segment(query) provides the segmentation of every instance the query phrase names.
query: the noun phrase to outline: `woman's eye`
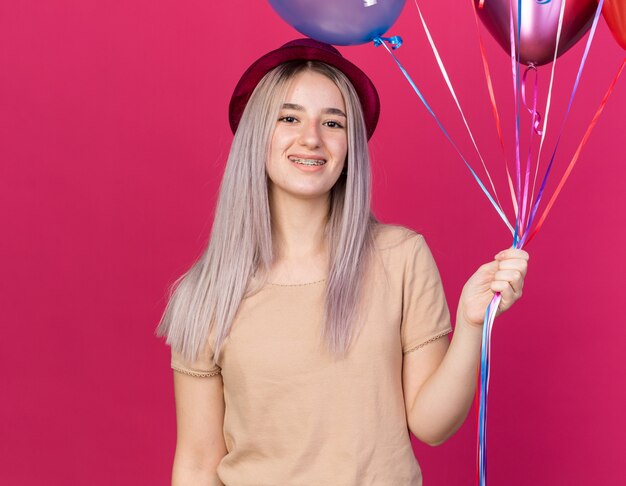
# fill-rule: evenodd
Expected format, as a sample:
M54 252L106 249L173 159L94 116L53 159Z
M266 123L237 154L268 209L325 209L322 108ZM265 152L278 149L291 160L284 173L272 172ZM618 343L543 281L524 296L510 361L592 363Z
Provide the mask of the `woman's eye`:
M326 126L327 126L331 128L344 128L343 125L336 121L331 121L333 120L325 122Z
M293 123L297 121L297 120L295 117L291 116L283 116L279 117L278 121L283 121L287 123Z

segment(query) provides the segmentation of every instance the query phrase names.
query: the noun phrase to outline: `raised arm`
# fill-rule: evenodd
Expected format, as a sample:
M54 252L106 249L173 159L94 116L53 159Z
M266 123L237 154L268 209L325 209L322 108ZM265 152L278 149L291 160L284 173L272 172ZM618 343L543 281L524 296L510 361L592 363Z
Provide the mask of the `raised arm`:
M223 486L216 473L217 466L227 452L223 434L224 412L223 382L220 374L207 377L193 376L174 370L174 384L176 404L177 435L176 450L172 474L172 486Z
M525 251L509 249L499 253L494 261L480 267L465 285L459 302L454 335L451 343L445 336L404 355L403 370L403 384L408 427L419 440L431 445L439 445L453 435L463 423L472 404L476 386L476 374L480 357L482 334L482 319L494 292L500 292L502 296L498 314L509 308L521 295L527 268L528 255Z

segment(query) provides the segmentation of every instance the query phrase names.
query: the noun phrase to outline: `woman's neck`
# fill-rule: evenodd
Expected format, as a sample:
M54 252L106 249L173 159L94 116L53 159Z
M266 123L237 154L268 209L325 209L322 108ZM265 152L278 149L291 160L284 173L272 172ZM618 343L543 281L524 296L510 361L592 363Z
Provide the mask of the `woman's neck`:
M313 199L296 198L282 192L273 194L270 190L270 205L272 225L272 234L275 254L278 261L299 261L306 259L325 257L327 250L325 238L325 230L328 219L330 204L329 196Z

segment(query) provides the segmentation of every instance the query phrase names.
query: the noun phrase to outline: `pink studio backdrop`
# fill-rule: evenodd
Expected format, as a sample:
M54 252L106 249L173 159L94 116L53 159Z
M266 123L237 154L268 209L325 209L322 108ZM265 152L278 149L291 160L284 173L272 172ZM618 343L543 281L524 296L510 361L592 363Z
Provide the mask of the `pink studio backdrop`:
M169 349L153 335L170 285L201 253L209 234L216 195L231 138L227 121L227 102L237 79L254 58L298 35L262 1L39 1L3 2L0 11L0 213L2 269L0 363L0 483L19 485L168 485L175 443L175 420ZM494 330L489 418L489 475L492 485L626 485L623 461L625 378L623 353L626 331L623 309L624 275L626 143L625 139L626 79L621 79L577 166L542 231L529 247L531 264L522 301L498 319ZM440 267L453 315L463 283L478 266L512 243L503 224L384 50L368 45L341 49L372 76L382 98L381 121L371 144L374 161L375 212L382 221L405 224L424 234ZM423 2L425 14L468 116L486 156L502 200L508 200L498 143L486 92L469 0L456 0L448 5ZM469 141L429 50L413 4L409 1L391 33L403 35L405 44L397 53L454 137L478 169ZM624 54L601 21L548 190L552 191ZM427 486L475 484L475 421L473 410L461 431L437 449L414 443ZM510 150L512 146L512 97L509 60L483 30ZM582 53L582 42L558 62L548 147L552 147ZM549 75L547 67L540 72L540 84L546 89Z

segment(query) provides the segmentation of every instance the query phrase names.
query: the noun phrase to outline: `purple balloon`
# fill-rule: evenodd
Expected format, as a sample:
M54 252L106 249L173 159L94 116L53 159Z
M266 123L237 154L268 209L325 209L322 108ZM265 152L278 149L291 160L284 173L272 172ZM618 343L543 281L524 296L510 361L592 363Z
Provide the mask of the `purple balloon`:
M301 33L316 40L336 45L353 45L366 43L383 34L394 24L401 12L406 0L269 0L270 4L283 19Z

